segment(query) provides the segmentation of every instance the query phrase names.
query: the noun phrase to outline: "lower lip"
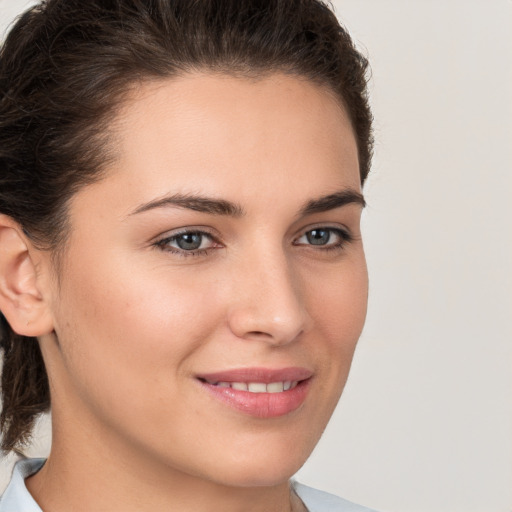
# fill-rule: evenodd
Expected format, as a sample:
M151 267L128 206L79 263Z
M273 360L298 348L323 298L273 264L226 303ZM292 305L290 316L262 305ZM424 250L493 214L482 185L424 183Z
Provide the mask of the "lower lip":
M245 414L259 418L273 418L286 415L298 409L305 401L309 387L310 378L299 382L293 389L277 393L255 393L216 386L203 381L199 381L213 396L227 405Z

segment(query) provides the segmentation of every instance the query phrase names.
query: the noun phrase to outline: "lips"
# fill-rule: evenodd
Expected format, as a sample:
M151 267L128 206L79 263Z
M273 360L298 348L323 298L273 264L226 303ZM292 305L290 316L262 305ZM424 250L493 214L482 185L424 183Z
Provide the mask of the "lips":
M261 418L271 418L286 415L299 408L306 398L312 376L312 372L304 368L291 367L281 369L249 368L237 369L198 375L197 378L205 390L214 398L242 413Z

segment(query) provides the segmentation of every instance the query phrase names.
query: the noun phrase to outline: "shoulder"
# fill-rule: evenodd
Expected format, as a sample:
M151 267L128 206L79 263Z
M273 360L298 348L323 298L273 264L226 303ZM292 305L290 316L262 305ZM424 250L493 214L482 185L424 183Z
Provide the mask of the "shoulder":
M309 512L375 512L370 509L325 492L304 485L297 482L293 482L293 487L298 496L299 496L307 508Z
M11 480L4 493L0 498L0 512L42 512L40 508L34 500L28 491L25 484L25 478L37 472L43 465L46 459L24 459L17 462L14 468Z

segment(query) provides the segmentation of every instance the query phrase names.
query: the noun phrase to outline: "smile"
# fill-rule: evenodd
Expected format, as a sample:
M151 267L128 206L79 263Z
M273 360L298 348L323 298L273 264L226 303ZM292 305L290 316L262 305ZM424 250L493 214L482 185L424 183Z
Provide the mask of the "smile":
M301 408L307 397L311 384L313 373L305 368L290 367L279 369L253 368L234 369L208 374L198 375L197 379L211 398L234 410L256 418L273 418L287 415Z
M299 381L281 381L268 383L260 382L233 382L222 381L218 382L207 382L211 385L222 388L229 388L241 391L246 391L252 393L279 393L293 389L298 385Z

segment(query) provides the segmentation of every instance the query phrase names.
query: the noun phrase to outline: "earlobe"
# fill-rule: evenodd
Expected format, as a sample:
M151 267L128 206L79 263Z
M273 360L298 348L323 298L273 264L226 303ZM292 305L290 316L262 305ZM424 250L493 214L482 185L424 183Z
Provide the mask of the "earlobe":
M34 337L49 333L53 330L53 325L51 313L40 287L36 266L31 256L29 243L20 226L9 217L0 214L0 310L7 320L11 327L17 334Z

